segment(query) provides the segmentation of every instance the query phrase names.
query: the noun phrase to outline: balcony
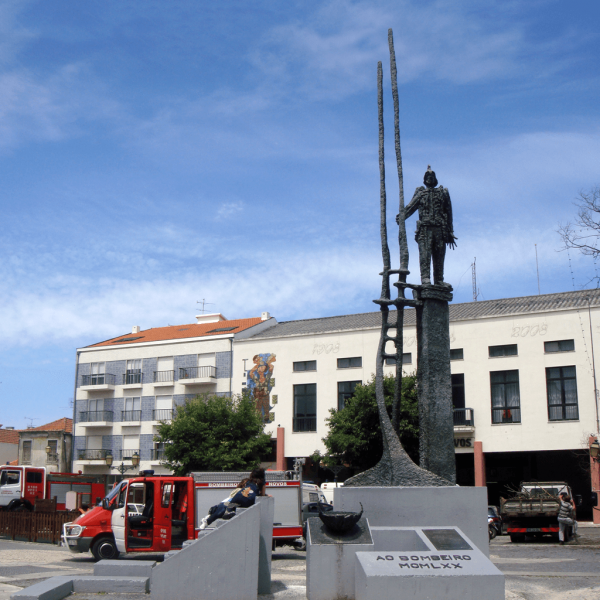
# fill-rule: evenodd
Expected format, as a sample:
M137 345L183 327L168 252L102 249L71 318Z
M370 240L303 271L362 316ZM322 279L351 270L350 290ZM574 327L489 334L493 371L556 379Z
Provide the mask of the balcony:
M126 388L141 388L143 379L143 372L135 370L137 371L124 373L122 377L123 385Z
M97 449L87 449L85 450L76 450L76 460L81 462L83 461L89 464L96 464L100 463L105 464L106 455L111 453L111 450Z
M153 449L152 452L152 456L151 461L154 462L161 462L165 460L166 460L165 450L161 448L159 449Z
M317 420L316 417L297 417L293 419L293 432L316 432L316 424Z
M457 408L453 410L453 422L455 431L474 431L474 409L470 408Z
M154 409L152 419L154 421L168 421L172 420L174 413L174 409Z
M89 427L102 427L111 426L113 422L113 411L103 411L84 411L79 413L79 418L77 424Z
M153 383L155 387L166 387L174 385L174 378L175 370L169 370L165 371L153 371Z
M215 383L216 379L216 367L212 366L203 366L199 367L179 368L179 382L185 386Z
M108 373L104 373L102 374L82 375L82 381L80 389L83 391L110 390L115 390L116 379L115 375Z
M124 411L121 411L122 422L137 423L141 422L141 410L128 410Z

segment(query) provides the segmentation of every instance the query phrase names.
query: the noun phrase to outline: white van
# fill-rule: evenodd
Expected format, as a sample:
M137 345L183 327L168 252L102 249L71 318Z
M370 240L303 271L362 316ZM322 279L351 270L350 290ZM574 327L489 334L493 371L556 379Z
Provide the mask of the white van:
M321 490L325 497L328 503L333 504L334 494L334 489L337 487L342 487L344 483L338 482L326 482L321 485Z

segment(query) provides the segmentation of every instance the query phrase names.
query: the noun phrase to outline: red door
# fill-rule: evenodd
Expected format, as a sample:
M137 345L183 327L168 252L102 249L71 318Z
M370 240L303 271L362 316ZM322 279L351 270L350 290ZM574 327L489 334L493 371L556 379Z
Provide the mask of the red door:
M156 487L155 494L157 494L155 505L156 506L154 524L154 549L160 551L167 551L171 549L172 524L172 507L174 487L174 482L167 480L161 480L160 485Z

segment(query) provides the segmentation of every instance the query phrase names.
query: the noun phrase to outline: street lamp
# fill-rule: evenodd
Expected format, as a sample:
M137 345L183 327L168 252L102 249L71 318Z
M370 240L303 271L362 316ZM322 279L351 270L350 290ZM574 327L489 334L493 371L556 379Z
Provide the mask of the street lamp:
M113 457L110 453L106 455L105 460L106 465L110 468L116 470L123 476L126 471L131 469L135 469L138 467L140 460L139 454L136 451L131 458L132 465L130 466L125 465L123 460L120 465L113 466Z

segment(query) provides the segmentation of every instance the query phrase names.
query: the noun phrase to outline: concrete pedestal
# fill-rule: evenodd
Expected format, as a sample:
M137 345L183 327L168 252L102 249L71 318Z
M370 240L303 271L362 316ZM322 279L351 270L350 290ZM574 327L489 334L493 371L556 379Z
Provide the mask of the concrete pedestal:
M336 510L360 512L362 503L364 510L363 519L367 518L371 527L422 527L455 526L460 528L485 556L489 556L489 538L487 522L487 488L455 487L343 487L334 489L334 503Z

